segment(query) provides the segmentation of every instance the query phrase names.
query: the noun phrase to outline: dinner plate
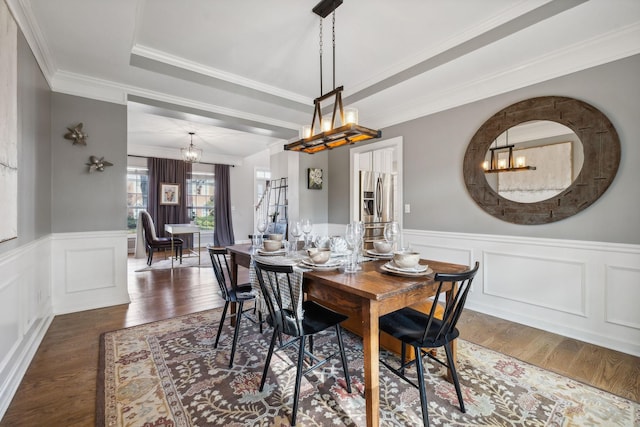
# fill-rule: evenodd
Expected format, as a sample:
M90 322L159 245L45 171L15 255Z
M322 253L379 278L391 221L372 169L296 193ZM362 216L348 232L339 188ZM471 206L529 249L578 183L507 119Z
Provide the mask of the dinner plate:
M282 249L274 251L267 251L263 249L259 249L257 250L258 254L265 256L277 256L284 255L286 254L286 250Z
M404 270L392 269L388 268L386 264L381 266L382 271L389 274L394 275L405 277L423 277L428 276L433 274L435 272L431 268L427 268L426 270L418 272L413 272Z
M325 263L321 264L317 264L313 262L310 258L304 258L300 261L304 266L319 270L329 270L337 268L342 265L342 261L340 260L331 259Z
M401 272L410 273L421 273L425 272L428 268L428 266L418 264L417 266L410 268L403 268L399 267L392 261L385 263L384 265L387 269Z
M370 255L379 258L392 258L393 256L393 252L385 253L380 253L378 252L374 249L369 249L365 252Z
M346 250L348 251L343 251L339 252L333 251L331 252L331 256L332 258L348 256L349 255L351 255L352 251L350 250Z

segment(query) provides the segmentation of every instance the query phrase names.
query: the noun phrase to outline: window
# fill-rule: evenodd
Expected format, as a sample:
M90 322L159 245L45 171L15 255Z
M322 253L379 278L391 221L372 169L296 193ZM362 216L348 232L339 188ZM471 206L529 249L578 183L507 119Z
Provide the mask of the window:
M187 182L187 209L189 217L203 230L213 230L215 225L214 210L214 187L215 179L213 173L201 172L193 172Z
M148 200L148 170L145 168L135 168L129 167L127 170L127 221L129 232L135 232L138 215L141 210L147 210Z

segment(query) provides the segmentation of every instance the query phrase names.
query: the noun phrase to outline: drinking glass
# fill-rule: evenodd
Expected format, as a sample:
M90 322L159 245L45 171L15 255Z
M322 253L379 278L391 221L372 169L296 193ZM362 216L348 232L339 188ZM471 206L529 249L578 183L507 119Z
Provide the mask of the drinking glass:
M345 233L345 239L351 250L351 253L348 257L348 261L345 267L344 273L353 273L358 271L358 247L361 238L359 228L356 223L351 223L347 225Z
M264 218L260 218L257 222L256 226L258 233L260 237L260 245L262 248L262 242L264 234L266 230L267 226L266 220Z
M308 219L303 219L301 222L301 227L304 234L304 249L308 249L310 247L310 243L309 234L312 230L312 224L310 220Z
M394 221L385 224L384 229L384 234L385 240L392 244L392 251L396 251L401 237L401 231L398 222Z
M298 220L292 220L289 225L289 233L293 238L290 242L290 249L293 253L297 251L297 243L299 238L302 234L302 223Z

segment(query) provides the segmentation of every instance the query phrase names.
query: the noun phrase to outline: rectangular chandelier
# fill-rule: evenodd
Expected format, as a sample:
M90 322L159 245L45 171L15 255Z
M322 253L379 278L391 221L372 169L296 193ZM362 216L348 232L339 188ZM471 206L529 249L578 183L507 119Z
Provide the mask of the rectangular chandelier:
M314 100L314 112L310 128L307 128L307 135L304 135L298 140L285 145L284 149L292 151L300 151L311 154L327 149L332 149L344 145L381 137L381 131L371 129L358 125L357 120L357 113L345 116L341 94L343 90L343 85ZM331 97L335 97L333 111L330 122L322 119L321 102ZM339 117L341 126L336 127L337 114Z

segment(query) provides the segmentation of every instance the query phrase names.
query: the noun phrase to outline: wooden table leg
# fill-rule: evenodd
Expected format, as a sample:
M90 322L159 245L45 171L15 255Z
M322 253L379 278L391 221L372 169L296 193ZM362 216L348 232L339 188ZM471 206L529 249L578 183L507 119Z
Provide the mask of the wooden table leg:
M365 300L362 308L364 365L365 389L366 413L367 427L375 427L379 426L379 402L380 398L379 379L379 311L378 302L371 300Z

